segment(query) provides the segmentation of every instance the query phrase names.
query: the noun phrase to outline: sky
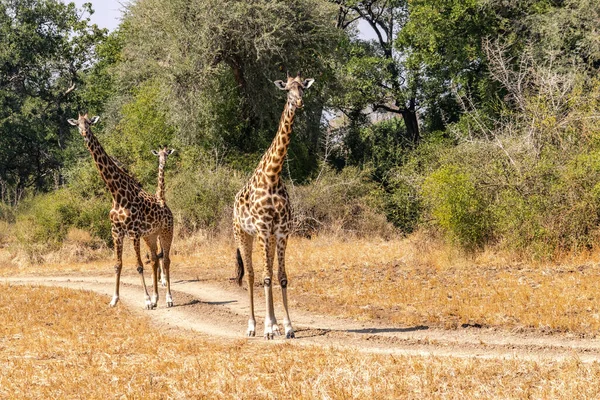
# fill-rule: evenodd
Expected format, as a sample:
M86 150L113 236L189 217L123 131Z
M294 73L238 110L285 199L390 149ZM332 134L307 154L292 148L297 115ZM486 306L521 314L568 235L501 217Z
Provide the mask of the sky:
M96 24L102 28L106 28L110 30L114 30L119 25L123 7L122 4L127 4L127 0L64 0L65 3L74 2L78 8L81 8L84 3L92 3L92 7L95 12L91 17L91 22Z

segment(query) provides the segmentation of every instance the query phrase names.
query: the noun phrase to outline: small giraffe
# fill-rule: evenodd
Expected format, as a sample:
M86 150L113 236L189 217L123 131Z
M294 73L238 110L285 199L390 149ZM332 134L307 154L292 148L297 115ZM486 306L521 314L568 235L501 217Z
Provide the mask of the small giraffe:
M159 158L158 180L157 187L156 196L162 207L166 207L164 192L165 194L164 185L164 168L166 164L167 158L171 154L176 150L165 147L158 150L152 150L151 153ZM164 288L166 285L166 275L162 263L160 263L161 280L161 284ZM159 259L163 258L164 254L161 247L161 251L157 255ZM147 253L147 263L151 262L150 256Z
M167 283L166 306L171 307L173 303L170 287L169 269L170 265L169 253L173 235L173 216L168 207L155 196L145 192L140 184L115 163L113 159L109 157L91 130L91 126L99 120L97 116L89 119L87 113L76 118L67 120L71 125L78 126L80 132L102 178L105 182L113 198L113 204L109 216L111 221L116 263L115 270L116 278L114 294L110 303L111 307L115 306L119 299L120 276L122 268L122 260L123 240L126 235L132 239L137 259L137 268L145 294L145 305L147 309L155 308L159 298L158 294L157 271L159 264L157 253L157 240L160 240L164 257L163 264ZM143 274L143 265L140 255L140 241L142 237L150 249L153 266L153 282L154 292L151 300L148 293Z
M280 80L274 82L279 89L287 91L287 101L281 117L278 130L272 143L264 155L249 181L236 195L233 213L233 227L237 248L237 282L241 286L244 273L244 265L246 265L250 307L250 315L247 332L247 336L255 336L254 294L254 273L252 263L252 249L254 236L258 236L264 262L263 280L266 300L266 310L264 334L265 339L273 339L274 334L281 334L274 314L272 287L274 256L276 250L278 261L278 279L282 292L283 304L285 312L284 323L286 338L294 338L295 334L289 317L287 301L287 287L288 281L285 269L285 254L287 239L292 227L291 209L287 191L280 176L291 137L293 121L296 109L303 107L303 91L311 86L315 79L302 79L299 74L295 77L288 76L286 83Z

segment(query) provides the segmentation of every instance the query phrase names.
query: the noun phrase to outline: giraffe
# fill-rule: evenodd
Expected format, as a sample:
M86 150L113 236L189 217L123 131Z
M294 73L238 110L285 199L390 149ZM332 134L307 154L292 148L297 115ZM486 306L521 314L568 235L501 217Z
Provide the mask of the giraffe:
M272 287L272 280L275 251L278 261L278 280L281 288L285 314L284 321L285 334L288 339L295 337L288 310L287 295L288 280L285 269L285 254L287 239L292 227L291 209L287 191L280 176L291 137L293 121L296 109L303 107L303 91L311 86L315 79L302 79L299 74L295 77L288 76L287 82L279 80L274 82L279 89L287 91L287 99L274 140L263 156L249 181L236 195L233 213L233 228L237 249L237 282L241 286L244 273L244 265L246 266L250 308L247 333L249 337L255 336L254 293L254 273L252 263L252 248L254 239L257 235L264 263L263 281L266 301L266 310L264 334L265 339L269 340L280 333L274 313Z
M151 153L159 158L158 180L157 187L156 196L158 200L162 207L166 206L165 202L164 189L164 168L166 164L167 158L170 155L176 150L172 149L168 149L166 146L161 149L157 150L151 150ZM164 288L166 285L166 277L164 269L162 263L160 264L161 280L161 284ZM161 247L161 251L157 255L159 259L163 258L164 254ZM149 253L146 254L147 260L147 264L152 262Z
M96 116L90 119L87 113L76 118L67 120L71 125L78 126L80 132L102 178L105 182L113 198L112 208L109 214L116 258L114 294L110 303L111 308L115 306L119 299L120 278L122 267L122 258L123 242L125 235L132 239L137 259L137 268L145 294L145 305L148 310L157 307L158 297L157 271L159 264L157 253L157 240L159 240L164 254L163 265L167 282L166 307L171 307L173 303L170 287L170 279L169 274L170 262L169 253L173 235L173 216L168 207L155 196L144 191L140 183L118 166L113 159L109 157L91 130L91 126L100 119ZM143 275L143 265L140 255L140 241L142 237L150 249L153 272L153 283L154 291L151 299L149 295Z

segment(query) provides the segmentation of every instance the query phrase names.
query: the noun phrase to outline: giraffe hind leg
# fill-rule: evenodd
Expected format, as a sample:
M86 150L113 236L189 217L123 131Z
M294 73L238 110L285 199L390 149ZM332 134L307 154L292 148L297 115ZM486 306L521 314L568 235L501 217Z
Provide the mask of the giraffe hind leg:
M133 244L136 255L137 266L137 270L139 274L142 286L144 290L145 294L145 308L149 310L153 308L152 305L151 299L148 293L144 277L143 270L143 263L141 258L140 245L140 237L136 235L133 239Z
M247 337L254 337L256 333L256 323L254 309L254 272L252 262L252 255L253 237L245 232L236 224L234 224L234 235L239 255L237 258L237 264L238 268L237 273L237 278L240 285L243 280L244 268L248 286L249 300L249 315L247 333Z
M144 237L144 240L150 251L150 256L147 255L148 260L146 264L150 263L152 268L152 276L153 294L151 298L151 308L156 308L158 303L159 298L158 287L158 277L159 259L157 253L157 239L156 235L151 237Z

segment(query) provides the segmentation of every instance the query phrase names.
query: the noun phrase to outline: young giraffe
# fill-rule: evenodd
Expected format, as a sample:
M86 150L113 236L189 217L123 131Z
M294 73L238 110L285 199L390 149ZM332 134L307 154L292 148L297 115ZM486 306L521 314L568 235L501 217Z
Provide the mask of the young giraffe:
M90 129L100 118L96 116L91 119L85 114L76 119L68 119L70 124L78 127L80 133L83 137L95 163L113 198L113 205L109 215L111 222L116 261L115 271L116 275L114 294L110 303L111 307L116 305L119 299L120 276L122 267L122 258L123 240L126 234L132 239L137 259L137 268L145 294L145 305L148 310L157 307L158 297L157 270L159 263L157 252L157 239L160 239L164 257L163 263L167 284L166 304L170 308L173 304L170 288L169 268L170 264L169 253L173 235L173 216L168 207L154 196L145 192L140 183L130 176L109 157ZM154 292L151 300L148 293L143 274L143 265L140 255L140 238L144 239L150 250L153 264L153 282Z
M274 334L281 334L274 314L272 287L274 255L277 250L278 266L278 279L282 292L283 304L285 312L284 323L286 338L294 338L295 334L289 317L287 301L287 277L285 269L285 250L292 223L291 210L287 191L280 177L283 164L291 138L292 126L296 109L303 106L303 91L311 86L315 79L302 80L299 75L295 77L288 77L286 82L279 80L274 82L277 87L287 91L287 101L281 117L278 130L271 145L263 156L251 179L236 195L233 214L233 227L237 248L237 281L241 286L244 273L244 264L246 265L250 307L247 336L255 336L255 323L253 289L254 291L254 273L252 263L252 248L254 236L258 236L264 262L263 280L266 300L266 310L264 334L265 339L272 339Z
M168 156L172 154L176 150L165 147L158 150L152 150L151 153L159 158L158 180L157 187L156 196L162 207L166 207L166 202L164 194L165 193L164 186L164 169ZM164 288L166 285L166 277L164 269L162 263L160 263L161 280L161 284ZM159 259L163 258L164 254L161 247L161 251L157 255ZM146 264L151 262L149 254L146 254L147 260Z

